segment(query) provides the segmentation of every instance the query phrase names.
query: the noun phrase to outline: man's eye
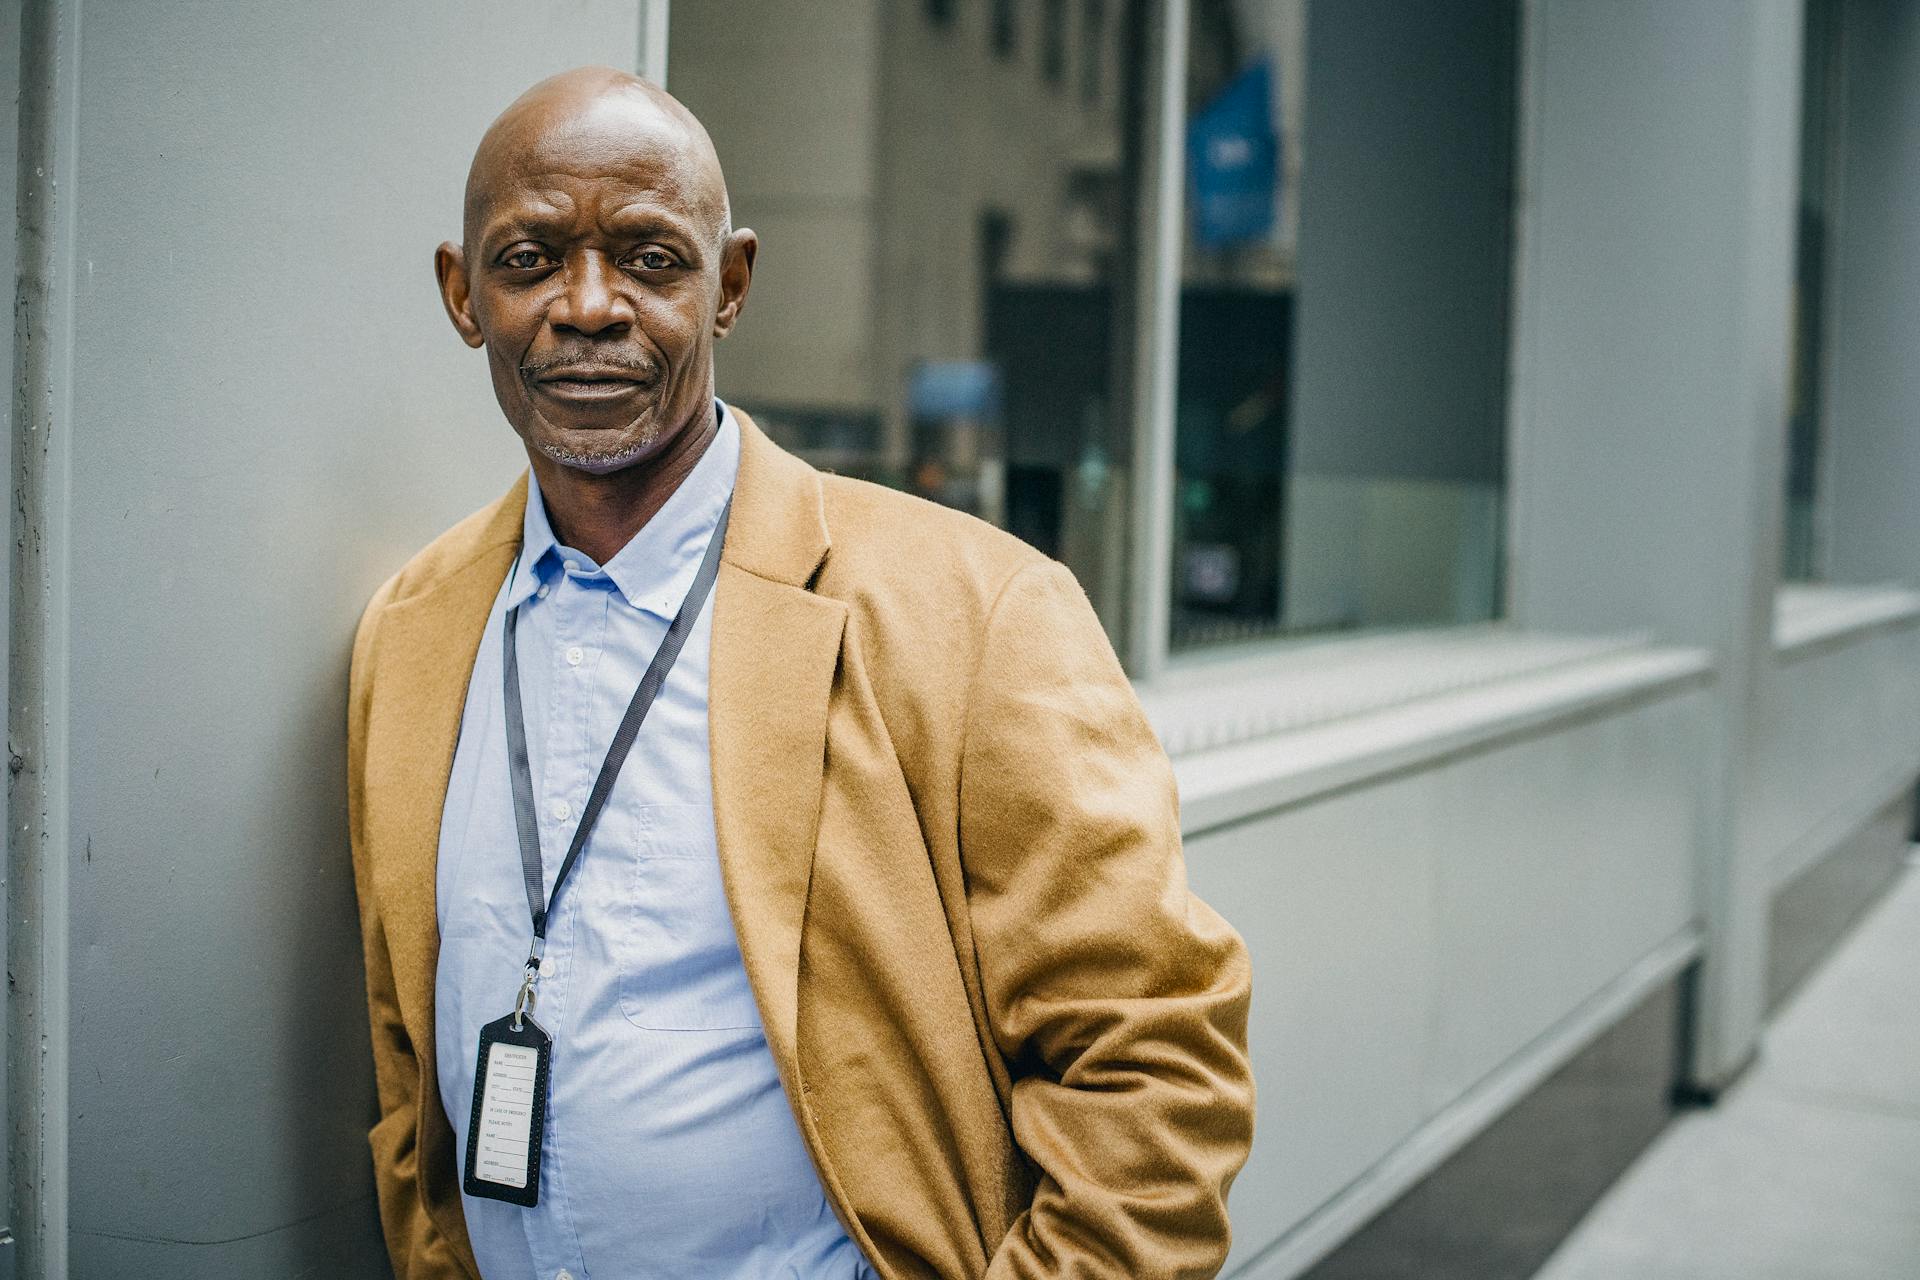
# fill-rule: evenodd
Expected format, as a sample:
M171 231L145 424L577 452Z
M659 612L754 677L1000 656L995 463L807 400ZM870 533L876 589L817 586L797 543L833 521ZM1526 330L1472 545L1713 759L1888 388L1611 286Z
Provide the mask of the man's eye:
M642 251L629 261L645 270L665 270L675 265L675 259L669 254L661 250L654 249Z
M503 265L517 269L532 269L541 265L544 260L544 255L535 249L520 249L506 255L501 260Z

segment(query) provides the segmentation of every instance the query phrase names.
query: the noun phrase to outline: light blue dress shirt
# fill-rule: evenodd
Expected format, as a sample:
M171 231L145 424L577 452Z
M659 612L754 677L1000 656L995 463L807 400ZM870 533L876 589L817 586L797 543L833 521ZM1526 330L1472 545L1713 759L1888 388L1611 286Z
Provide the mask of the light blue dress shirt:
M471 1242L486 1280L692 1280L863 1280L873 1274L829 1208L776 1073L737 946L717 860L707 733L711 596L656 701L551 918L535 1016L553 1039L550 1098L537 1208L463 1196ZM471 678L441 826L437 880L436 1049L441 1100L464 1157L480 1027L510 1011L531 936L504 748L501 625L506 608L521 606L517 637L529 751L547 892L621 715L694 578L738 470L740 429L722 405L718 434L665 506L603 567L556 541L538 488L530 478L522 557L495 601Z

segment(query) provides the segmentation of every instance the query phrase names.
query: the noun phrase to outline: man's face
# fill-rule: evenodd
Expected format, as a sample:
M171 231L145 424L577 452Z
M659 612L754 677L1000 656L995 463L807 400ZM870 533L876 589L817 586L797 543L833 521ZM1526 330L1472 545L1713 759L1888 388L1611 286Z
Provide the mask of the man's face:
M436 263L450 315L470 345L486 347L495 393L507 419L529 446L560 464L595 473L613 472L649 457L689 424L704 423L712 400L712 342L730 328L747 291L755 245L751 232L727 234L723 191L709 152L692 145L681 125L640 99L618 95L554 119L532 118L487 145L470 199L465 245L443 245Z

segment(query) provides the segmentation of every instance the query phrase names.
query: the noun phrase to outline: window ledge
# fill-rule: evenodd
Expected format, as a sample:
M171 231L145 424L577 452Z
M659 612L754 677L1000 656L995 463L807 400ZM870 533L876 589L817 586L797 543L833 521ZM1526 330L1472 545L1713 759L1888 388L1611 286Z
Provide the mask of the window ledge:
M1896 584L1849 586L1821 584L1783 584L1775 596L1773 644L1778 657L1796 656L1885 627L1912 624L1920 620L1920 593Z
M1652 646L1638 639L1540 635L1495 627L1381 636L1303 646L1290 652L1184 667L1140 688L1142 703L1174 762L1186 834L1193 834L1508 737L1707 681L1713 668L1705 650Z
M1476 688L1641 647L1640 638L1550 635L1494 624L1452 628L1327 637L1270 645L1259 651L1192 657L1137 690L1169 755L1177 757L1403 705L1418 699Z

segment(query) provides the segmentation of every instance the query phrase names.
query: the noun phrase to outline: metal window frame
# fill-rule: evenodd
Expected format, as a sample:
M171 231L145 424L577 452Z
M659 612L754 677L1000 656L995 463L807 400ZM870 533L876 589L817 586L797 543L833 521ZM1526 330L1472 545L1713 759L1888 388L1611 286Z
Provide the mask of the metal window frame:
M1132 585L1122 657L1129 674L1139 681L1151 680L1166 669L1170 643L1170 612L1180 274L1183 257L1188 0L1163 0L1155 9L1153 30L1149 34L1151 124L1145 176L1136 315L1140 318L1134 335L1137 372L1133 399L1134 445L1131 503Z

